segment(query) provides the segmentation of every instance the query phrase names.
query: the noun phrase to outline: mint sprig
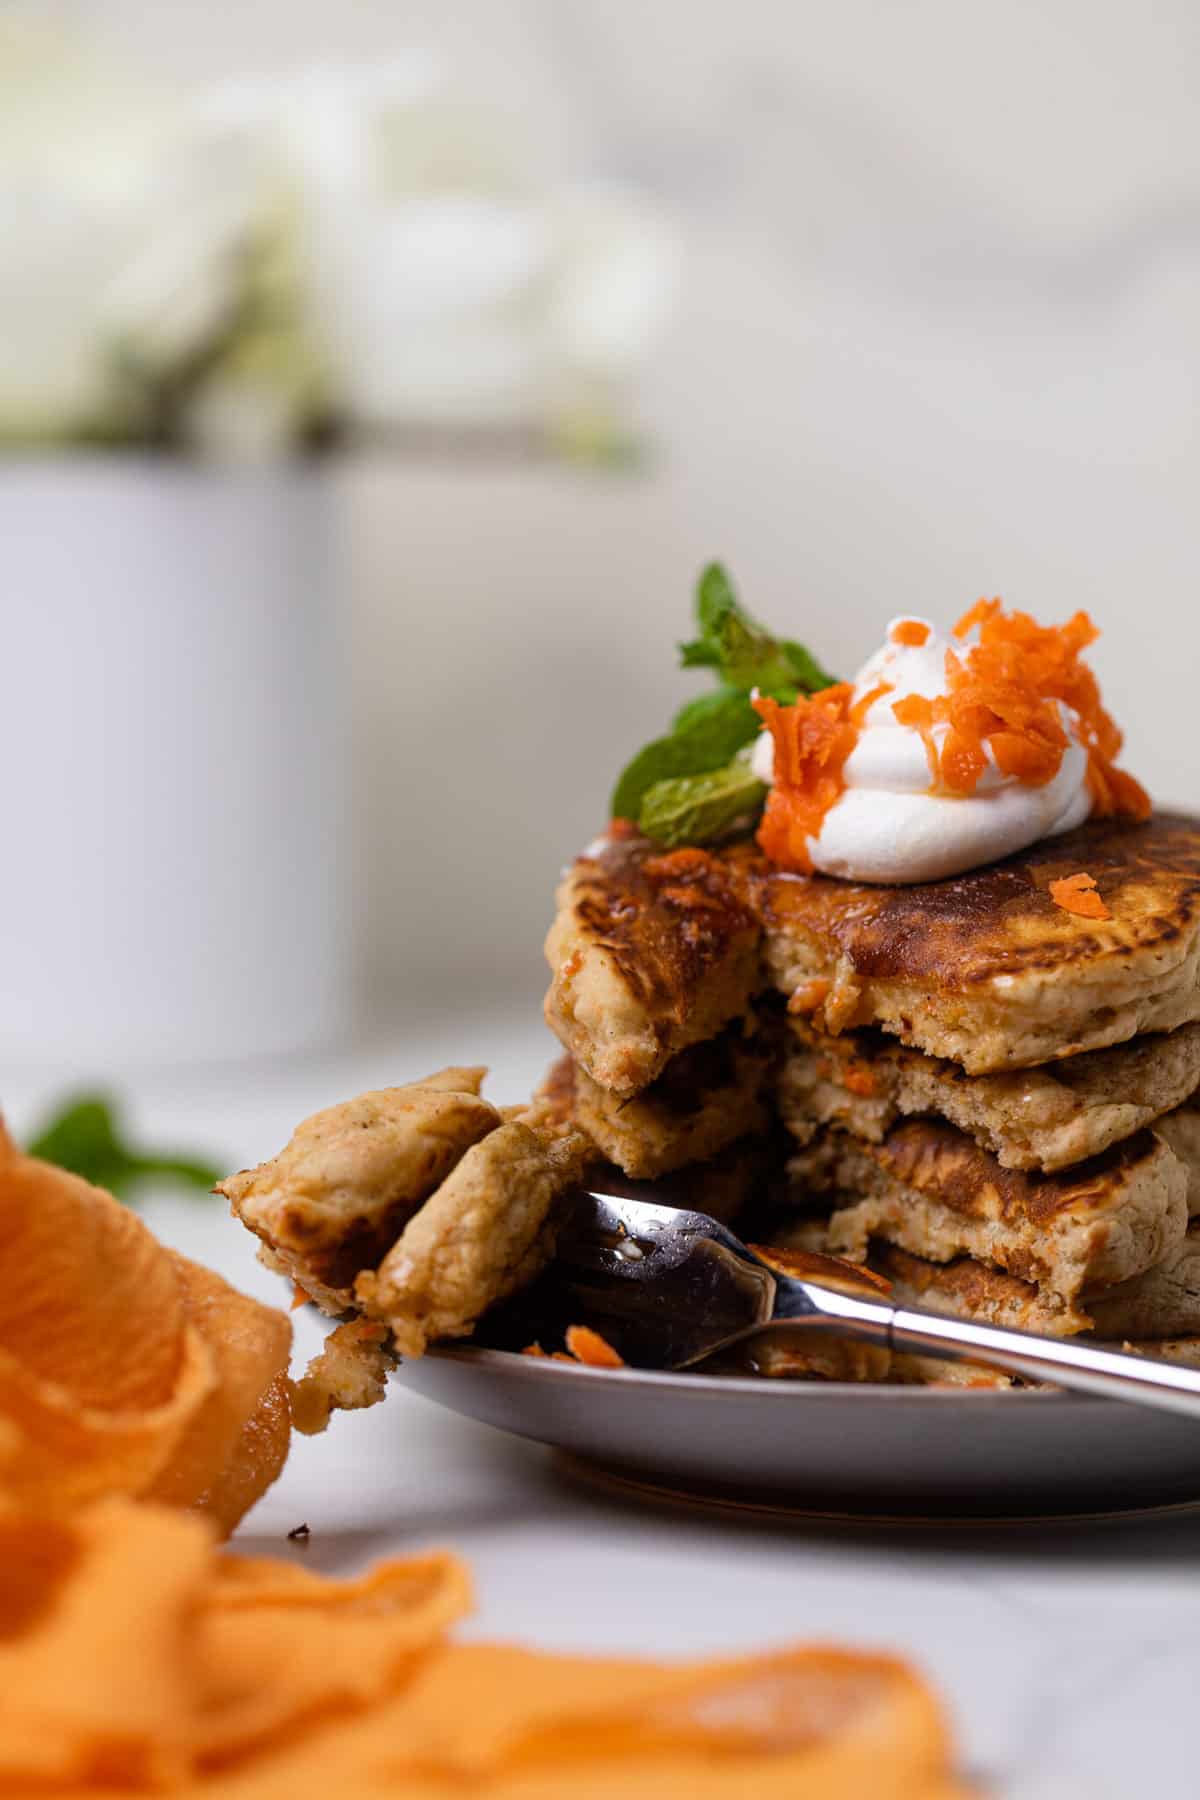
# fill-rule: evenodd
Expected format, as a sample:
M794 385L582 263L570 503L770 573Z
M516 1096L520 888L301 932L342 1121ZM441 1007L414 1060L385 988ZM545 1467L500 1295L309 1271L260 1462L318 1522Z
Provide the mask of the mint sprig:
M677 713L668 732L644 747L622 771L611 800L611 816L634 820L645 834L669 846L713 841L747 820L752 825L765 797L765 789L751 776L747 759L738 757L756 738L762 725L749 699L755 689L787 705L834 682L804 646L772 635L743 608L723 567L713 562L700 575L695 601L698 636L679 646L681 666L711 669L720 680L717 689L688 701Z
M795 699L798 691L812 692L832 684L832 680L806 648L789 639L776 639L741 607L724 566L715 563L706 566L699 579L695 608L700 629L698 637L679 646L682 667L708 667L716 670L727 685L746 693L755 688L779 698Z

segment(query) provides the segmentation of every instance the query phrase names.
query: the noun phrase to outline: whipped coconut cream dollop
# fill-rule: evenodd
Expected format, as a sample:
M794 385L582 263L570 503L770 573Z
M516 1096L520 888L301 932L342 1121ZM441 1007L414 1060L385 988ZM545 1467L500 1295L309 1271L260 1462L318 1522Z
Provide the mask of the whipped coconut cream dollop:
M986 766L971 793L952 793L936 779L926 742L920 730L895 718L895 705L912 695L935 701L948 693L947 652L966 655L970 646L939 636L928 621L907 617L892 621L885 644L863 665L854 682L851 709L857 721L857 738L840 771L843 788L806 842L813 869L833 876L881 884L907 884L937 880L989 863L1082 823L1091 813L1087 752L1078 739L1076 715L1059 702L1059 713L1068 741L1056 774L1041 786L1002 773L988 745ZM774 781L775 756L773 735L765 728L754 746L752 768L768 786ZM945 742L949 726L935 724L930 734L936 748Z

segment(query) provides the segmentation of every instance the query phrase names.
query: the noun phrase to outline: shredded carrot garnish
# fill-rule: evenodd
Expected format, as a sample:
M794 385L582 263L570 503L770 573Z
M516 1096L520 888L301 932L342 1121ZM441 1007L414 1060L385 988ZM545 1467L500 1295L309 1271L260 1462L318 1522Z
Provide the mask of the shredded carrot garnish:
M1113 916L1098 891L1095 877L1085 872L1080 872L1051 882L1048 890L1054 903L1066 911L1082 917L1099 920L1108 920Z
M895 621L889 632L889 640L898 645L910 647L921 647L928 641L930 634L930 627L924 622L916 619L906 618Z
M785 707L765 696L752 701L774 740L774 780L757 840L769 859L783 867L805 872L812 871L807 839L819 835L823 818L844 790L843 769L871 706L892 690L891 683L879 682L855 701L851 684L837 684Z
M877 1085L875 1076L867 1065L850 1061L842 1073L842 1085L850 1092L861 1097L869 1097L875 1094Z
M536 1341L523 1348L521 1354L529 1357L610 1369L626 1367L622 1358L604 1338L590 1327L577 1325L568 1328L565 1337L566 1349L548 1352Z
M946 695L930 703L930 715L923 730L928 754L933 740L927 734L935 724L948 728L936 752L940 785L951 793L972 794L991 757L1000 773L1028 786L1044 786L1056 777L1070 741L1059 710L1061 704L1074 714L1074 730L1088 755L1088 782L1094 815L1125 814L1140 819L1149 816L1150 798L1133 778L1113 766L1123 741L1119 729L1102 704L1097 679L1081 656L1099 635L1088 614L1079 610L1064 625L1044 627L1024 612L1005 613L999 598L978 601L958 622L954 634L961 640L977 631L979 640L962 654L946 653ZM897 702L896 717L920 729L911 700Z
M626 818L616 817L609 821L608 832L609 837L615 841L631 838L639 835L639 828L636 821Z
M819 834L823 818L844 790L843 767L857 740L858 727L852 716L853 687L843 682L784 707L765 695L752 701L774 739L774 780L757 839L767 858L781 867L808 873L812 866L807 840Z
M816 977L803 982L794 990L787 1003L787 1011L791 1014L800 1014L814 1011L821 1006L830 992L831 982L825 978Z
M977 625L981 626L991 620L1001 609L1002 603L998 597L991 599L981 598L961 617L954 628L954 636L964 640Z
M934 722L933 701L925 696L914 694L895 702L892 709L898 723L916 730L922 739L930 772L931 781L935 786L940 778L939 753L933 730Z
M712 865L712 859L704 850L693 847L686 847L647 858L643 865L643 872L652 879L662 881L682 881L696 878L707 873Z
M289 1310L294 1311L310 1303L311 1297L297 1282L292 1283L292 1295Z
M850 720L857 729L861 729L870 710L877 701L893 690L892 684L885 681L881 681L865 692L850 708Z
M565 1337L567 1351L579 1362L591 1367L612 1369L625 1367L624 1360L602 1336L591 1328L583 1325L575 1325L568 1328Z

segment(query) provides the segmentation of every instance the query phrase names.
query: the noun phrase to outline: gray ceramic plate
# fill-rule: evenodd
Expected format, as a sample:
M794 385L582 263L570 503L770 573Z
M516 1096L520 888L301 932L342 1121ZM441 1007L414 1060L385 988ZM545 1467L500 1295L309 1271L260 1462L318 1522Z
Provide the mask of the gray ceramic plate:
M1171 1413L1061 1393L860 1386L634 1370L602 1371L497 1350L464 1348L437 1351L403 1365L399 1376L412 1390L461 1414L558 1449L629 1481L736 1504L800 1511L872 1516L993 1518L1123 1511L1200 1501L1200 1425Z

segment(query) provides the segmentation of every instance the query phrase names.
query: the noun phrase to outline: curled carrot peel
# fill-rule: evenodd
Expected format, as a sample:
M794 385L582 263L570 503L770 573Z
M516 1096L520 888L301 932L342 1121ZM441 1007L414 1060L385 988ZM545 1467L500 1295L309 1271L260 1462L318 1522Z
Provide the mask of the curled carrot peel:
M335 1579L282 1557L219 1554L201 1521L127 1499L111 1499L67 1517L0 1511L4 1680L0 1748L4 1793L79 1800L168 1794L176 1800L320 1800L332 1794L371 1800L511 1800L558 1795L564 1800L739 1800L744 1795L833 1800L884 1792L893 1800L964 1800L942 1711L917 1675L892 1658L813 1645L700 1663L551 1655L500 1644L454 1642L451 1634L471 1604L466 1568L443 1551L391 1560L350 1579Z
M1049 888L1050 897L1056 905L1068 912L1081 917L1098 920L1108 920L1113 916L1098 891L1095 878L1087 872L1080 872L1051 882Z

